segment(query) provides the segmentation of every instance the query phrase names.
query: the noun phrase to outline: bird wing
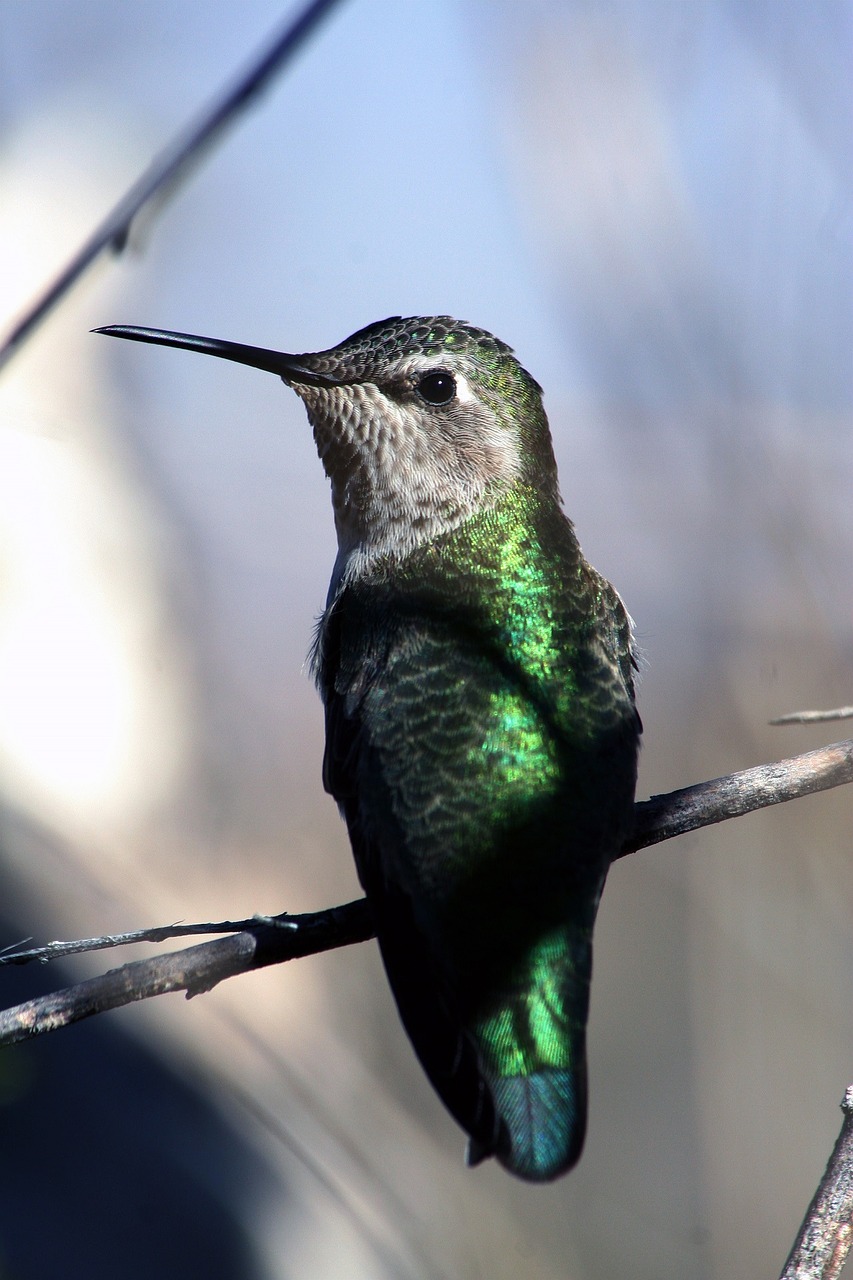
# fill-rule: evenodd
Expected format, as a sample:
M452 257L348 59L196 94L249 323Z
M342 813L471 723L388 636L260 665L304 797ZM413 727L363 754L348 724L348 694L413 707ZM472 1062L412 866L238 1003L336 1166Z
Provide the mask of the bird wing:
M326 738L323 762L323 786L336 799L347 826L358 874L372 908L383 962L401 1017L424 1070L451 1113L472 1137L472 1148L490 1155L499 1140L501 1125L482 1075L476 1043L466 1031L453 991L418 918L412 893L394 873L388 845L398 851L405 839L391 819L392 797L381 794L383 764L365 720L364 700L387 666L392 651L401 644L397 628L384 629L381 622L361 632L361 644L351 645L352 632L360 632L351 615L360 610L352 592L344 591L323 617L315 649L315 673L325 707ZM341 641L344 622L349 621L348 647ZM377 810L384 814L385 822L376 822Z

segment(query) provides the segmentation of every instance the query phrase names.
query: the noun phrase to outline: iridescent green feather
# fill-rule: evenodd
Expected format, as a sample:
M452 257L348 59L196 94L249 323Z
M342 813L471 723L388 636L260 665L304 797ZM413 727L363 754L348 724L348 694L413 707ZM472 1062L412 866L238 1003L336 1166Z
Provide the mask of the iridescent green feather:
M338 640L329 715L327 761L345 750L349 767L326 775L347 816L361 877L376 912L380 945L404 1023L433 1084L473 1139L473 1158L492 1153L521 1177L541 1181L565 1171L580 1155L586 1112L585 1037L594 917L609 862L627 830L632 810L637 731L624 610L610 587L583 561L569 521L531 487L519 485L493 507L399 565L382 565L344 591L333 612ZM352 796L341 795L346 773Z

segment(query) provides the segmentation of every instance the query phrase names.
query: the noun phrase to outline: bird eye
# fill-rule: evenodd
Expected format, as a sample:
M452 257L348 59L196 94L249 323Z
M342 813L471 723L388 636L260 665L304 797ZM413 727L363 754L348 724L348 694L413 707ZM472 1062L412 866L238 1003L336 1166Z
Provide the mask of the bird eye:
M456 393L456 382L452 375L445 371L435 371L422 375L417 384L417 389L421 396L429 403L433 405L443 405L449 403L454 397Z

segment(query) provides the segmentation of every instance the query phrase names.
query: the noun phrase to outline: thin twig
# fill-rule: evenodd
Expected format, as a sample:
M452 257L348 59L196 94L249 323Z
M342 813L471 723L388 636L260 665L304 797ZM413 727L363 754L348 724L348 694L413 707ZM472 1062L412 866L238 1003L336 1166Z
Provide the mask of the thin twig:
M177 952L138 962L0 1013L0 1044L10 1044L50 1031L105 1010L174 990L185 990L189 996L210 989L223 979L237 973L361 941L374 936L369 907L364 899L329 910L285 917L283 929L276 918L266 918L240 933ZM853 739L787 760L738 773L637 804L637 829L620 856L688 831L773 804L853 781Z
M842 1128L825 1171L779 1280L836 1280L840 1274L853 1240L853 1085L847 1091L841 1105L844 1116Z
M822 723L853 718L853 706L846 706L828 710L813 710L787 714L770 720L768 724L774 726L800 724Z
M309 36L338 0L313 0L286 29L258 54L246 71L230 89L221 94L159 154L78 251L59 275L16 325L0 347L0 370L13 357L35 329L94 261L108 249L118 254L125 248L134 220L142 208L158 195L162 204L172 195L194 165L210 150L225 130L268 84Z
M256 916L246 920L158 926L121 933L68 941L52 941L42 946L18 950L8 947L0 951L0 966L19 965L35 961L44 963L76 954L88 953L141 942L156 943L179 937L231 933L250 930L260 923L275 924L276 928L295 929L300 926L283 915L278 917Z
M128 964L55 993L32 1000L0 1013L0 1045L12 1044L77 1022L89 1016L171 991L186 991L188 998L213 988L223 979L258 968L366 940L375 935L367 902L363 899L324 911L286 918L288 927L282 930L274 923L253 924L245 931L178 951Z

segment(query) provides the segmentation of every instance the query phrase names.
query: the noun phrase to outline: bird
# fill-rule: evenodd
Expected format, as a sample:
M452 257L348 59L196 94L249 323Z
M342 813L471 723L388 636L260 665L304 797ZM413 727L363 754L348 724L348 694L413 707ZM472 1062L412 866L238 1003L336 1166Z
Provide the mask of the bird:
M608 868L631 832L641 725L634 698L637 660L631 619L612 585L586 562L563 506L542 390L507 344L481 328L446 316L394 317L368 325L330 349L297 355L194 335L122 324L94 332L208 354L275 373L303 400L330 487L338 550L310 661L326 714L322 780L346 822L359 877L371 910L384 967L405 1030L432 1086L468 1137L469 1166L493 1156L508 1172L530 1183L548 1182L570 1170L581 1156L587 1121L586 1042L594 923Z

